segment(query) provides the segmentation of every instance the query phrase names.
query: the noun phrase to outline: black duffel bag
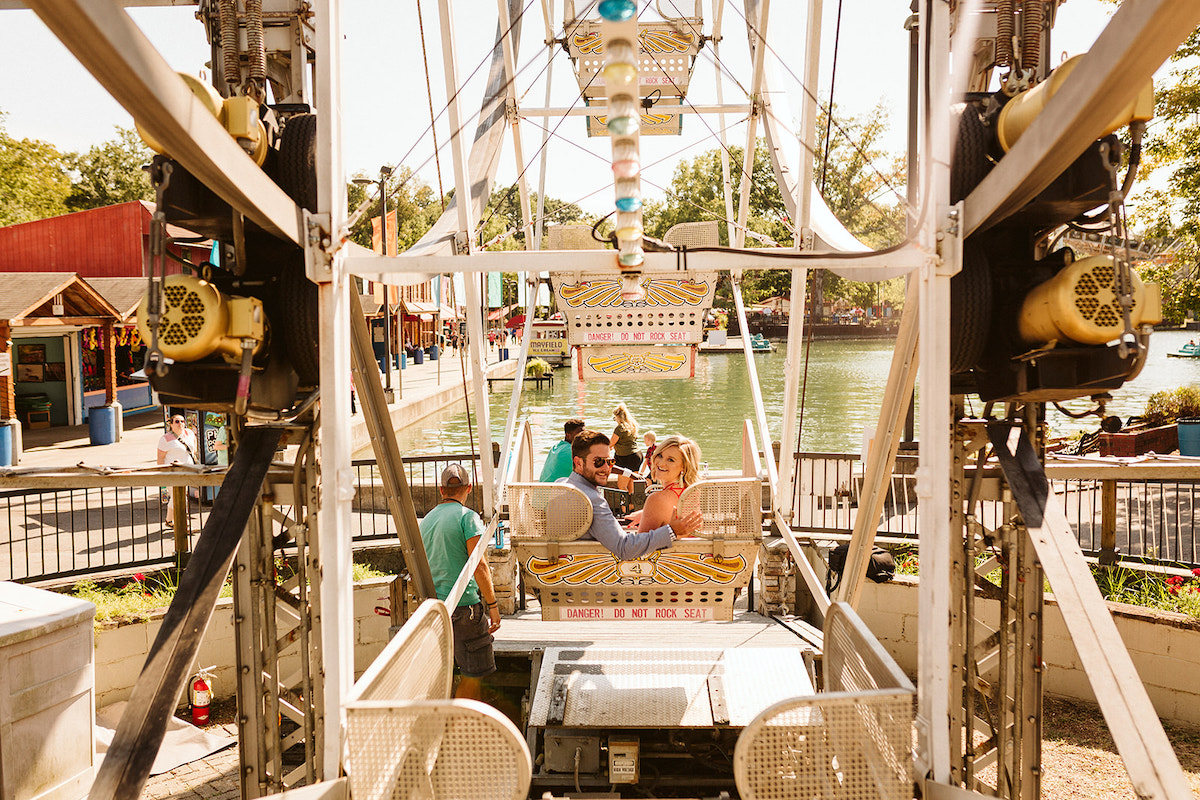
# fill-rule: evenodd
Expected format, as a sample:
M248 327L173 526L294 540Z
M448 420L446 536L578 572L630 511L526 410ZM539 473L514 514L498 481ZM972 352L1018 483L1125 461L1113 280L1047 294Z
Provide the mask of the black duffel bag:
M875 545L872 550L866 574L869 579L877 583L889 582L895 574L895 562L891 552ZM828 559L828 571L826 577L826 591L830 594L840 585L849 549L849 543L842 543L830 551Z

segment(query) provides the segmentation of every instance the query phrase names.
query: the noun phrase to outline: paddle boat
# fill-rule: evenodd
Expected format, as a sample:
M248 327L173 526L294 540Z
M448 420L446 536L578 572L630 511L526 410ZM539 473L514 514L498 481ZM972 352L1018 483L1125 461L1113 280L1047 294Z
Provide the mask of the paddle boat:
M1167 353L1168 357L1189 358L1200 358L1200 347L1193 339L1176 351Z

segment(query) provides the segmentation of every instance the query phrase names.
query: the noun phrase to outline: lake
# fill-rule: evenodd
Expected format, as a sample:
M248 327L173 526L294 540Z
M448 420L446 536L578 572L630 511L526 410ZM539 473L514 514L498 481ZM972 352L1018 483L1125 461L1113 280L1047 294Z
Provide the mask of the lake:
M530 421L538 461L562 433L563 420L577 415L597 430L613 431L612 408L623 400L634 414L642 431L653 430L660 438L676 432L697 440L711 468L728 469L740 467L742 422L755 416L743 353L699 355L694 380L652 380L579 383L567 368L557 370L553 388L525 389L519 418ZM890 340L829 340L813 342L807 357L807 389L802 391L804 402L801 449L808 452L860 452L863 427L876 424L894 345ZM1192 331L1169 331L1153 334L1150 356L1140 376L1115 393L1108 412L1125 418L1142 412L1147 398L1155 392L1184 385L1200 385L1200 359L1167 358L1167 354L1198 335ZM407 455L462 453L473 449L461 403L420 421L417 426L398 432L401 452ZM784 343L778 343L776 352L754 355L772 438L779 439L783 401ZM490 404L493 438L500 440L511 397L508 383L497 383ZM1098 428L1096 417L1078 421L1067 418L1050 407L1047 413L1053 436ZM1090 407L1085 399L1068 404L1074 412ZM972 409L983 410L976 397Z

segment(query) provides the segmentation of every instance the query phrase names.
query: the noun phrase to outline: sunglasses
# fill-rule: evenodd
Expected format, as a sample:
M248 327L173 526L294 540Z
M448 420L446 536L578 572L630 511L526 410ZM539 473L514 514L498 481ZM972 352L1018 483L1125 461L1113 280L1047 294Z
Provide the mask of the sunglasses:
M593 467L598 469L606 464L610 466L615 465L615 458L609 457L608 458L602 457L593 457Z
M184 424L186 420L180 419L173 419L172 421L171 419L171 424Z

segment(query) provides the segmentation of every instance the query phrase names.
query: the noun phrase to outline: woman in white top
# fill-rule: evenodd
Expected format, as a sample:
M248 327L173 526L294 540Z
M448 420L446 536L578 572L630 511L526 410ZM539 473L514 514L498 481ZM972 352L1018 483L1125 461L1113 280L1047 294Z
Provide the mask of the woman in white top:
M196 434L186 426L186 419L181 414L174 414L171 419L169 429L160 439L157 446L157 464L162 465L179 463L186 464L197 464L197 441ZM168 500L166 526L173 527L173 492L166 490Z

